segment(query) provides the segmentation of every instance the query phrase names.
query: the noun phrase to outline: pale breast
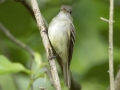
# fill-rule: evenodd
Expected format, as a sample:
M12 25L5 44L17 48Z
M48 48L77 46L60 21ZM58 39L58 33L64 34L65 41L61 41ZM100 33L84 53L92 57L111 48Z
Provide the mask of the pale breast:
M65 56L63 55L68 56L64 54L67 54L68 53L67 48L67 46L68 42L67 42L69 38L68 35L68 28L69 30L68 26L69 28L68 24L69 25L67 21L63 20L64 21L60 21L56 22L56 21L51 23L51 24L48 31L49 38L51 42L52 45L57 53L61 53L62 57L63 57Z

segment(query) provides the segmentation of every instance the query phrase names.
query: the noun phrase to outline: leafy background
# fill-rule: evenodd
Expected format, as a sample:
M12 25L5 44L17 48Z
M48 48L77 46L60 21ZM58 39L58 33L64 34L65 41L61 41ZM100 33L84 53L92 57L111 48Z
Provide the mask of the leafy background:
M59 9L62 4L67 4L72 6L73 7L73 11L72 15L73 17L77 35L75 45L73 57L71 64L71 70L74 77L82 86L82 90L105 90L109 87L109 83L108 64L108 23L101 20L100 21L100 17L109 18L109 0L38 0L41 11L47 22L49 23L54 16L59 12ZM19 47L12 42L11 42L9 38L6 37L4 33L0 30L0 55L1 53L0 59L0 87L4 90L26 90L27 87L29 82L29 74L24 72L18 72L21 71L25 71L29 72L28 69L29 69L30 57L29 53ZM26 44L30 47L41 56L41 60L42 60L47 63L46 55L45 52L39 32L38 27L37 29L36 23L30 14L27 10L20 2L16 2L13 0L6 0L5 2L0 4L0 22L3 23L6 28L8 28L11 33L18 39L22 42ZM114 37L113 35L114 41L114 63L115 75L117 71L120 61L120 17L120 0L115 0L114 15ZM33 84L34 84L34 90L39 90L39 87L45 87L49 89L50 90L54 90L54 89L51 85L48 79L47 80L45 85L44 82L44 74L42 78L37 79ZM14 64L16 63L25 69L17 68L20 70L16 71L12 71L8 70L8 72L4 73L1 74L2 71L4 71L1 67L3 62L5 64L8 63ZM62 86L64 89L64 85L63 80L61 73L60 75L59 73ZM43 74L43 71L42 70L39 72ZM8 58L8 62L4 61ZM11 70L11 67L7 68ZM35 63L34 67L37 65Z

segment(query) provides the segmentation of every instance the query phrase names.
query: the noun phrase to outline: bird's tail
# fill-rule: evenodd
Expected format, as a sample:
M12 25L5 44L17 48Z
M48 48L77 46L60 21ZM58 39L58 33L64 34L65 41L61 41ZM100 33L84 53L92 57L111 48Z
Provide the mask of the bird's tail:
M65 85L70 89L71 85L71 76L69 67L68 62L67 63L63 63L63 72Z

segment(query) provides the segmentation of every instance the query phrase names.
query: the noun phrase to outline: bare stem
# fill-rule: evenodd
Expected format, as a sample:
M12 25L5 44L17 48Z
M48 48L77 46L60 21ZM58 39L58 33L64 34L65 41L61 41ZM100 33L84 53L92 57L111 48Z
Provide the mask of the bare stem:
M14 43L25 50L29 53L30 53L31 58L30 63L30 70L32 70L32 62L34 59L34 52L30 47L25 44L21 42L13 36L5 26L1 23L0 24L0 30L3 31L4 34ZM31 82L32 79L32 75L31 73L30 80ZM31 83L31 90L33 90L33 87Z
M43 42L46 52L49 63L52 76L55 89L57 90L61 90L60 80L59 79L56 67L55 60L54 59L50 59L53 55L52 47L51 46L48 38L47 31L47 30L43 21L42 16L41 14L36 0L31 0L31 3L33 11L34 12L38 27L42 38Z
M0 30L3 31L8 38L17 45L30 53L31 57L34 57L34 51L29 47L15 38L4 25L0 22Z
M113 16L114 12L113 14L114 9L113 11L114 7L114 0L110 0L110 7L109 20L109 70L110 84L110 90L115 90L114 83L114 76L113 63Z

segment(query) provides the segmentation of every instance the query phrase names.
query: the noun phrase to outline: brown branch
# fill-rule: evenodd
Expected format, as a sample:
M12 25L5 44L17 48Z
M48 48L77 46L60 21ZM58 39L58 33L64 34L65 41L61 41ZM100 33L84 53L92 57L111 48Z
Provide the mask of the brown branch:
M113 14L114 4L114 0L110 0L110 6L109 19L109 70L110 84L110 90L115 90L114 81L114 76L113 63L113 16L114 12Z
M34 12L38 27L42 38L43 42L46 52L49 63L52 76L54 84L55 89L57 90L61 90L60 80L59 79L56 67L55 60L52 58L51 58L53 55L53 53L51 45L50 45L47 33L47 30L44 24L43 19L41 14L36 0L31 0L31 3L33 11Z

